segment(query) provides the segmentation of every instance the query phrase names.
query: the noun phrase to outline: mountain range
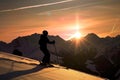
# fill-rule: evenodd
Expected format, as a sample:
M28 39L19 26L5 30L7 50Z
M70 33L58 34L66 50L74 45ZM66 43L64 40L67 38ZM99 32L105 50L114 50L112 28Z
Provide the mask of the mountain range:
M55 40L57 44L53 45L49 45L48 43L48 48L51 54L51 62L60 64L68 67L73 68L97 75L104 77L108 77L107 78L116 80L120 78L120 62L119 64L120 56L120 35L118 35L115 37L110 37L108 36L104 38L100 38L100 37L93 33L91 33L87 35L79 40L73 39L66 41L59 36L49 36L47 37L51 40ZM40 50L39 47L40 47L38 43L41 34L39 34L35 33L35 34L30 35L16 38L9 43L8 43L1 41L0 42L0 51L3 52L14 53L12 52L16 49L19 50L22 54L22 56L32 58L41 61L44 55L43 54Z

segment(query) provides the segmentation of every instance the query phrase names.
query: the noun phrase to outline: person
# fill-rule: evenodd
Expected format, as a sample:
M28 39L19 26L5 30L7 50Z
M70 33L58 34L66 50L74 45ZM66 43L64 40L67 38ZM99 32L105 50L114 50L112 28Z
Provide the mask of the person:
M40 49L44 54L44 58L43 56L42 63L40 64L45 65L50 65L50 54L48 49L47 48L47 43L51 44L55 44L55 41L54 40L52 41L49 40L47 36L48 36L48 32L49 31L45 30L42 32L42 36L41 34L39 42L40 48Z

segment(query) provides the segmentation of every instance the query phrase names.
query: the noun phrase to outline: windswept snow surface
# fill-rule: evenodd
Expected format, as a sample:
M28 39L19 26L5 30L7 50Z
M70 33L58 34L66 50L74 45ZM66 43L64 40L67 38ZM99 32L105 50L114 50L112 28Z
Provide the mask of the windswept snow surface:
M65 69L65 68L61 66L57 67L52 67L46 68L42 66L38 65L32 65L35 64L39 64L39 61L38 61L31 59L27 58L14 55L7 53L0 52L0 80L107 80L96 76L95 76L81 72L75 70L69 69ZM56 64L55 66L57 66Z

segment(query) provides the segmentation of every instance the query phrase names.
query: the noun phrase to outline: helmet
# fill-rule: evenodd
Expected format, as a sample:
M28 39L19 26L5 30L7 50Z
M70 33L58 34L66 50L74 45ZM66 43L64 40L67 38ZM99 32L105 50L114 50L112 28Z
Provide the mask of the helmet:
M46 30L45 29L42 33L44 34L42 35L48 35L48 31Z

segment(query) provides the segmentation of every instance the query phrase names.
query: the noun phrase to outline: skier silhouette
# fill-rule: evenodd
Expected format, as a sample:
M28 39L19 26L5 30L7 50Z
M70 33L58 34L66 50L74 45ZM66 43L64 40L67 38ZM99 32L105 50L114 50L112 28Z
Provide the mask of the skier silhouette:
M39 42L40 48L40 49L44 54L44 58L43 56L42 63L40 64L45 65L50 65L50 54L47 48L47 43L51 44L55 44L55 41L54 40L52 41L49 40L47 36L48 36L48 31L44 30L42 33L42 36L41 34Z

